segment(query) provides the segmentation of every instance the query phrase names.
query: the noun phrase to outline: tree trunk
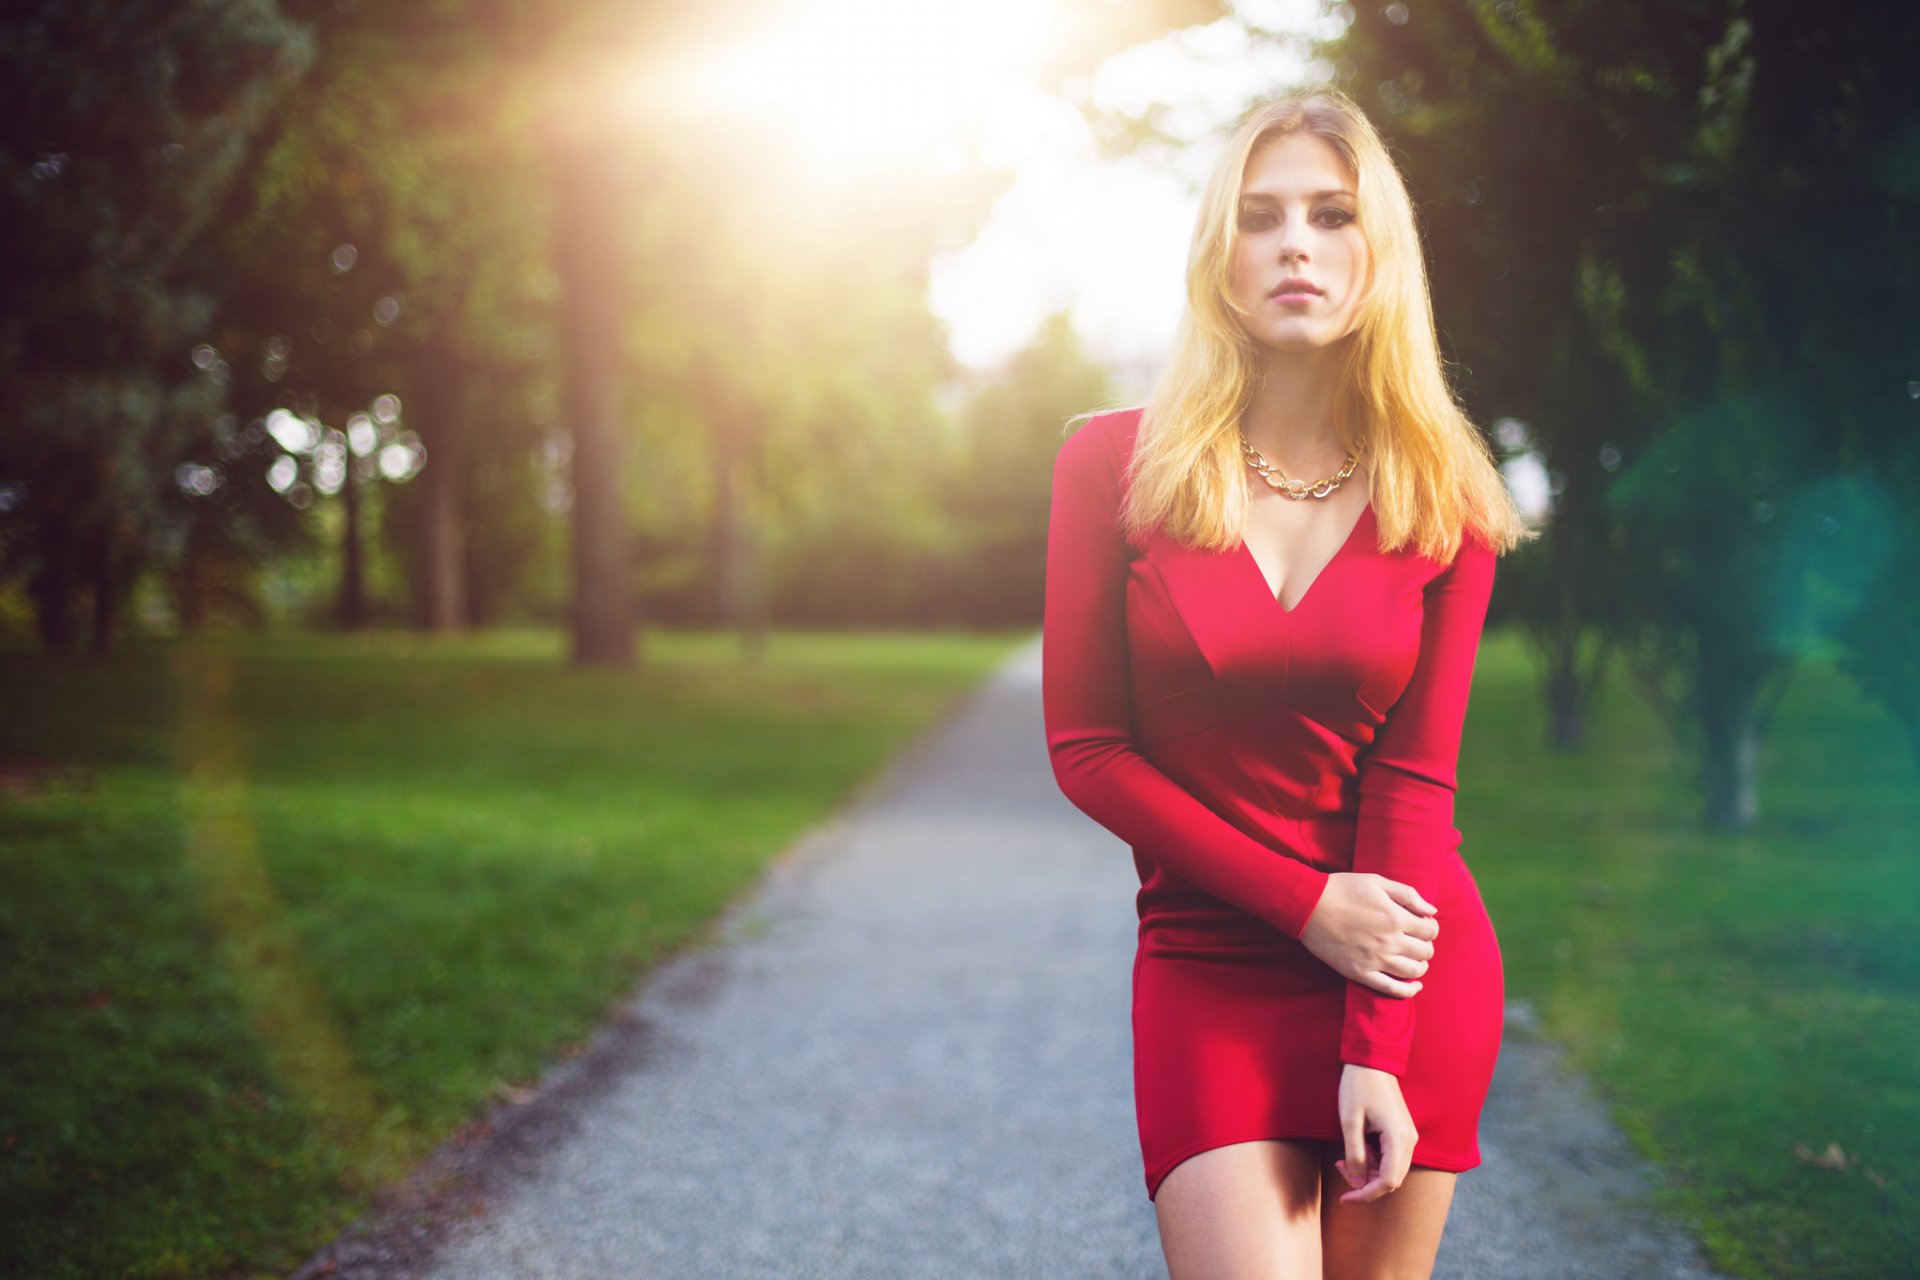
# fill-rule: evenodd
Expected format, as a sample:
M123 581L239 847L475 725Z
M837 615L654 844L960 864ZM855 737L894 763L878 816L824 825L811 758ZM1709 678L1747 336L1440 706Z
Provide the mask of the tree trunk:
M764 501L765 495L764 474L756 453L749 450L736 459L736 481L742 489L736 559L736 606L744 656L757 662L764 654L768 639L769 605L766 566Z
M74 612L74 592L66 556L50 557L31 574L28 583L28 593L33 603L36 627L44 650L64 657L74 652L79 637Z
M171 581L173 606L180 631L185 636L195 635L204 629L209 595L212 557L204 545L209 540L205 521L195 520L188 528L184 553L174 568Z
M90 651L93 657L103 658L111 653L118 620L122 581L115 564L114 530L110 522L104 522L96 527L90 540L89 561L86 567L92 596L92 627Z
M342 629L359 629L366 625L366 615L360 523L360 496L354 457L349 448L341 494L344 504L344 518L342 532L342 572L338 605L338 623Z
M715 626L731 626L735 623L737 599L738 514L735 445L730 423L724 417L712 419L710 428L712 478L714 497L708 551L712 591L707 603Z
M1758 735L1749 708L1743 707L1729 714L1708 716L1703 726L1703 767L1707 825L1714 830L1743 830L1751 827L1757 818Z
M744 654L757 659L764 651L766 639L765 598L760 515L757 504L757 469L752 465L754 442L750 440L744 417L721 389L718 371L709 371L703 387L703 407L711 429L715 494L714 531L712 541L716 615L720 624L737 630Z
M1574 585L1585 580L1575 560L1574 538L1564 537L1554 549L1557 616L1548 632L1545 654L1548 666L1546 695L1550 747L1567 751L1579 747L1585 739L1586 729L1579 660L1582 629L1582 601Z
M422 351L415 367L419 378L414 390L414 422L426 449L427 461L421 478L425 486L420 558L423 626L430 631L454 631L470 625L466 585L466 523L464 507L464 447L466 403L463 366L444 332L436 332Z
M633 665L636 659L628 577L627 532L620 492L622 422L619 389L618 311L622 287L617 229L620 217L613 150L589 138L561 137L554 140L555 186L554 259L564 292L559 311L563 405L573 443L570 466L573 495L573 659L576 664Z
M1587 734L1587 724L1578 675L1573 665L1577 662L1577 653L1557 650L1549 655L1550 669L1548 684L1549 720L1549 745L1559 750L1576 750L1584 744Z

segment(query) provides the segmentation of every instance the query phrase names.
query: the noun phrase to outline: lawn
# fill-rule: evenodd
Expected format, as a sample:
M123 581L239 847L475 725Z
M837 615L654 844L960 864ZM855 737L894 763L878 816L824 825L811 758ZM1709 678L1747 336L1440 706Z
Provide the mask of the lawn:
M653 961L684 944L775 855L955 703L1020 636L775 635L762 663L742 662L729 636L654 633L635 671L568 670L560 635L510 632L438 641L407 634L230 638L198 647L138 644L104 668L12 650L0 655L0 1020L0 1191L10 1229L0 1235L0 1273L42 1277L285 1275L362 1209L376 1188L457 1130L494 1094L526 1083L589 1036Z
M1688 763L1620 672L1599 699L1587 748L1574 755L1542 750L1544 723L1530 662L1519 642L1504 635L1484 647L1469 722L1458 812L1464 847L1501 938L1510 996L1531 998L1574 1062L1589 1071L1627 1133L1662 1169L1661 1199L1700 1233L1720 1268L1749 1277L1884 1277L1920 1274L1920 935L1920 774L1892 720L1825 663L1807 662L1796 674L1762 751L1759 823L1746 832L1713 834L1700 827Z

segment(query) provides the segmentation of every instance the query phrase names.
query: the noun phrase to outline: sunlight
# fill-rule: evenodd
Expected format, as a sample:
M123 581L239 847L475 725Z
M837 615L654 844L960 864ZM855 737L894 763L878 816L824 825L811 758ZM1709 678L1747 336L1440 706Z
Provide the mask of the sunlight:
M650 72L651 92L670 92L675 105L756 129L776 129L782 153L817 181L830 183L880 171L959 170L973 161L993 97L1051 53L1063 32L1052 0L975 0L965 5L916 0L796 0L780 18L753 34L679 61L662 79Z

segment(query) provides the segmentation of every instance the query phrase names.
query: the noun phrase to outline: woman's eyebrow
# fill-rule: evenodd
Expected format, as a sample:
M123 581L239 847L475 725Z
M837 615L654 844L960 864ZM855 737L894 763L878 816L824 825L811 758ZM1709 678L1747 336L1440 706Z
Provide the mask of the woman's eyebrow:
M1334 197L1345 197L1352 198L1353 193L1345 188L1324 190L1310 193L1304 198L1310 201ZM1276 197L1266 191L1249 190L1242 193L1243 200L1277 203Z

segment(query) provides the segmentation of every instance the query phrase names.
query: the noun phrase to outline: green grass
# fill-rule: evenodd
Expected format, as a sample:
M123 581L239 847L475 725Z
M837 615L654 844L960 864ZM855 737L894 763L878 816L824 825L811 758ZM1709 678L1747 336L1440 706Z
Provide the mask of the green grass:
M592 1031L648 964L683 944L765 864L975 681L1018 637L776 636L763 666L740 663L727 637L656 633L637 672L569 671L558 635L507 632L438 642L406 634L227 641L189 663L168 645L138 647L106 669L0 654L0 751L81 765L0 803L0 1072L0 1186L11 1231L0 1234L0 1272L56 1276L284 1275L361 1210L372 1191L457 1129L503 1084L525 1083ZM1493 635L1482 652L1462 777L1464 848L1499 928L1511 996L1531 998L1661 1174L1661 1199L1702 1236L1720 1267L1747 1276L1879 1277L1920 1272L1920 941L1920 779L1892 722L1824 664L1801 670L1764 749L1761 823L1738 835L1702 831L1685 763L1623 677L1603 691L1582 753L1548 752L1531 661L1513 636ZM1840 1170L1804 1161L1833 1142L1846 1154Z
M497 1089L527 1082L590 1035L648 965L684 944L775 855L969 689L1020 636L774 635L763 663L742 662L730 637L653 632L636 671L569 670L558 634L504 633L437 641L407 634L222 639L200 647L139 644L105 667L0 653L0 777L22 780L0 799L0 1071L7 1082L0 1111L0 1273L45 1276L284 1275L366 1206L372 1192L471 1119Z
M1699 1232L1718 1266L1752 1277L1882 1277L1920 1274L1920 836L1920 775L1894 722L1824 663L1799 670L1762 751L1759 823L1747 832L1713 834L1702 828L1688 765L1622 673L1615 676L1596 706L1589 745L1577 755L1543 751L1544 721L1529 658L1514 638L1500 635L1483 648L1462 772L1463 845L1501 937L1511 996L1533 998L1550 1030L1590 1074L1635 1144L1663 1167L1661 1199ZM1838 1143L1846 1167L1825 1169L1796 1155L1796 1145L1815 1155Z

